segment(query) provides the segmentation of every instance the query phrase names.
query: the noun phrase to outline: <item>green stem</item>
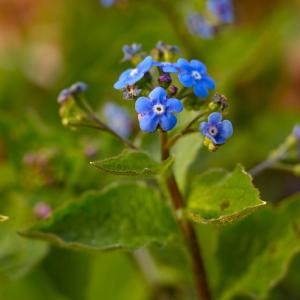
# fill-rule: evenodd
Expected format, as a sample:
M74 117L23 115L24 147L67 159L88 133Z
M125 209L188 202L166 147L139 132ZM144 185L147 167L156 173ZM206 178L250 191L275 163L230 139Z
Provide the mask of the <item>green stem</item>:
M128 147L132 149L137 150L137 147L130 141L124 138L100 120L93 110L89 104L83 97L80 97L76 99L80 106L87 114L87 118L91 121L95 123L95 126L86 124L83 126L88 127L95 128L106 132L110 134L120 141L121 142Z
M196 289L199 300L210 300L211 298L209 287L207 280L204 264L201 254L201 250L194 227L190 221L182 217L182 213L185 207L184 200L177 183L173 172L171 171L166 178L166 184L170 195L177 220L180 229L184 237L188 250L190 254L192 264L192 268L194 276ZM161 148L161 152L162 162L169 158L170 154L168 144L168 137L166 132L162 131L160 132Z
M208 109L201 112L192 119L182 130L171 139L168 142L168 143L167 147L169 148L173 146L178 140L187 134L198 132L199 131L191 128L195 123L208 114L209 110Z
M276 150L274 150L268 158L251 169L250 168L249 172L253 177L256 176L263 171L274 166L274 164L281 160L287 153L295 143L295 137L291 134L285 141L284 143L279 146Z

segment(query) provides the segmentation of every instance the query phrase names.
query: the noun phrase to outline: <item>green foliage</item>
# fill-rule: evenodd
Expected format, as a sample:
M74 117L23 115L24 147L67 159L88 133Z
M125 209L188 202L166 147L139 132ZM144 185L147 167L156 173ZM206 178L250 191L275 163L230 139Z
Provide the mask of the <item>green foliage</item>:
M195 161L196 157L202 146L202 140L200 134L191 134L181 138L175 146L173 152L173 154L176 159L174 165L174 169L175 175L181 189L185 190L187 182L189 168L194 161Z
M211 222L220 223L231 222L238 219L265 204L259 197L259 191L253 186L251 178L239 164L231 174L223 170L217 170L209 171L199 176L193 182L190 193L188 197L188 204L187 213L191 219L197 222L207 223Z
M114 184L100 192L91 192L84 195L79 203L72 203L66 207L56 212L50 220L33 226L30 230L23 232L23 235L45 239L65 247L72 248L78 248L97 249L101 250L121 247L129 249L140 247L153 242L164 243L176 233L176 226L169 207L161 200L157 191L152 187L140 184L129 183L127 184Z
M215 262L218 266L218 275L214 275L219 279L216 288L217 299L224 300L232 299L236 295L250 295L260 299L265 298L276 283L284 277L293 256L300 251L300 236L299 232L300 224L299 218L300 210L300 195L298 194L287 199L278 207L265 208L251 215L239 222L222 228L219 233L218 244L214 255Z
M44 242L38 241L31 241L18 236L17 231L20 227L28 224L28 220L30 220L31 212L30 208L23 197L13 194L9 199L9 204L6 205L4 212L10 216L10 220L0 225L0 279L19 279L30 271L32 267L36 265L47 253L47 246Z
M92 162L90 164L94 166L105 172L111 173L117 175L142 176L152 176L157 175L171 166L173 161L171 158L166 161L163 166L159 163L151 159L149 155L143 152L136 151L130 150L124 150L120 155L100 161Z

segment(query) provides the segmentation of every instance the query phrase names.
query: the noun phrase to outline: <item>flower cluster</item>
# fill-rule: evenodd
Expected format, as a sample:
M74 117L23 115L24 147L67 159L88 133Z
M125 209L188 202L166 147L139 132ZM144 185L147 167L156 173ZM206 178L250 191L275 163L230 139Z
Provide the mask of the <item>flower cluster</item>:
M215 95L211 102L203 101L208 99L209 95L209 91L215 89L215 82L208 74L206 66L201 62L194 59L188 62L186 59L176 57L180 52L176 46L170 46L160 42L156 46L150 53L152 54L145 57L141 52L140 54L141 46L137 44L123 48L126 60L130 60L135 66L124 71L114 85L114 88L123 92L123 99L135 101L135 110L138 115L138 119L141 130L150 133L154 132L158 129L165 131L170 131L176 126L177 122L176 114L182 112L185 107L198 111L205 107L211 113L208 117L208 122L201 123L199 130L205 137L205 143L212 152L220 145L224 144L228 138L232 136L233 131L231 122L227 120L222 121L222 116L220 112L214 112L214 110L220 110L221 112L226 109L228 105L225 97L219 94ZM108 118L112 120L112 115ZM165 60L166 56L169 60ZM136 65L135 61L139 61Z
M181 128L171 137L170 144L174 143L183 135L199 131L204 137L204 144L211 151L215 151L219 146L224 144L233 134L232 123L228 120L222 120L222 114L228 107L227 98L221 94L210 95L210 91L215 90L216 86L215 82L208 72L204 63L195 59L189 61L179 56L180 52L178 47L159 42L148 54L142 51L141 45L137 44L123 46L124 60L129 61L134 65L122 73L114 85L115 90L121 90L124 100L135 102L134 106L141 131L152 133L158 130L168 132L175 128L177 121L177 114L181 113L184 109L196 111L197 115L187 124ZM95 115L85 98L86 84L79 82L65 89L59 94L58 99L60 106L60 113L63 124L75 129L80 126L97 128L111 133L120 140L131 147L135 148L128 139L133 132L134 126L128 111L123 107L110 102L104 106L103 111L106 123Z
M198 13L192 13L188 18L187 23L189 30L192 34L197 35L203 38L208 39L214 37L215 35L220 29L225 24L229 24L234 22L234 12L232 0L206 0L206 5L207 11L211 15L207 17L202 14Z

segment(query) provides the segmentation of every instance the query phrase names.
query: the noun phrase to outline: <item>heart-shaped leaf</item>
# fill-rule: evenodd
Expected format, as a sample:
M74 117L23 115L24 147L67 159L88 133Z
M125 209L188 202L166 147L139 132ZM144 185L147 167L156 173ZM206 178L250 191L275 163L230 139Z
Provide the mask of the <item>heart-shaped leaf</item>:
M192 185L191 191L188 197L188 203L187 214L196 222L207 223L211 222L222 223L236 220L244 216L254 210L266 204L264 201L260 200L258 190L253 186L251 177L244 170L239 164L231 174L224 170L214 170L206 172L195 179Z
M176 234L176 224L170 209L167 204L160 199L160 196L155 189L146 185L131 183L125 184L114 184L102 191L98 192L90 192L84 195L80 202L71 204L54 213L51 219L38 224L29 230L20 234L32 237L42 238L63 246L73 248L106 249L123 247L131 249L141 247L152 242L165 243L167 239Z

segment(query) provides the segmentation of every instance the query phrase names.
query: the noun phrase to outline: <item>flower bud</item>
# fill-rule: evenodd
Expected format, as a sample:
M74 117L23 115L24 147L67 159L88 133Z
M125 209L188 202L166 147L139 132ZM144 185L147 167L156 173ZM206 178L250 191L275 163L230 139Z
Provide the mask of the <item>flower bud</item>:
M61 104L67 101L70 97L71 96L70 89L66 89L62 90L58 96L57 100L59 104Z
M34 214L35 214L37 218L41 219L45 219L49 218L52 213L52 209L51 208L47 203L43 202L39 202L35 205L34 210Z
M74 83L70 88L70 92L73 96L74 95L85 92L88 88L87 84L86 84L82 82L76 82L78 83Z
M169 85L167 92L168 90L169 95L172 96L176 95L176 94L178 90L178 89L175 85L171 85L170 87Z
M218 93L213 96L213 103L214 103L219 106L222 111L229 107L228 101L226 97L224 95L220 94L219 95Z
M170 75L171 74L166 73L162 73L164 74L160 75L158 81L161 86L165 88L166 88L171 84L172 80L172 79Z

